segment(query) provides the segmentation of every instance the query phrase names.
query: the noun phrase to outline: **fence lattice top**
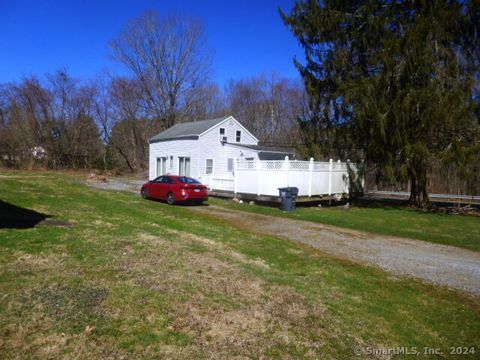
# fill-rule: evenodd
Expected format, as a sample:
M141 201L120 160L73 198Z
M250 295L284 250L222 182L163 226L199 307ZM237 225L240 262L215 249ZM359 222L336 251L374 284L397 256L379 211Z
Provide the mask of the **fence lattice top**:
M333 171L347 171L347 163L329 162L321 162L299 161L295 160L291 161L285 160L247 160L249 161L242 160L238 160L236 164L237 170L249 170L253 169L268 170L286 170L288 167L288 170L294 170L309 171L311 166L313 171L329 171L331 165Z
M293 161L289 163L289 168L293 170L309 170L310 168L310 162L306 161Z

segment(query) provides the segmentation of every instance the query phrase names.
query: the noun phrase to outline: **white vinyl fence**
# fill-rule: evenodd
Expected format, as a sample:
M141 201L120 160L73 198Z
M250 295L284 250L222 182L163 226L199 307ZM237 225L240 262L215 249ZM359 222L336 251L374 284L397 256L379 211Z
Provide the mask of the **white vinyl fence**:
M270 160L254 161L235 160L234 176L218 176L214 174L204 180L210 189L215 190L229 191L236 193L276 196L280 193L277 188L291 186L299 188L299 196L308 196L344 194L349 192L349 174L348 167L350 166L350 172L357 170L355 166L344 162L330 160L329 162L317 162L312 159L304 161L289 160L287 156L284 160Z

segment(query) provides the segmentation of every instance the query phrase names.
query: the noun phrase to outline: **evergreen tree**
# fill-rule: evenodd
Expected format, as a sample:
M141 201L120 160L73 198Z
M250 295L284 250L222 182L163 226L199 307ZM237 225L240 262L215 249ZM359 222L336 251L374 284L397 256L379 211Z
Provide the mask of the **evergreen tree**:
M365 160L376 163L381 178L390 182L410 181L410 201L418 206L428 203L427 176L429 168L437 161L451 161L468 162L472 155L478 157L478 136L479 132L478 111L479 99L475 95L479 77L479 0L429 0L387 1L373 0L355 1L349 0L311 1L297 2L290 15L281 14L285 23L299 40L305 50L306 64L296 64L305 82L312 110L310 118L301 120L309 124L306 128L320 128L322 136L316 138L327 148L350 146L351 153L360 151Z

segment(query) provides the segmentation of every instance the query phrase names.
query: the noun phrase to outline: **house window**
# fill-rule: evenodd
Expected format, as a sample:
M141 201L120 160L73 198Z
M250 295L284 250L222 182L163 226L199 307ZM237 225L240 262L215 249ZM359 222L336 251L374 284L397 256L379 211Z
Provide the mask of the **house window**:
M157 157L157 162L156 171L157 177L166 173L166 162L167 158L165 157Z
M206 159L205 164L205 174L213 174L213 163L214 163L213 159Z
M190 176L190 158L188 157L179 157L179 164L178 175L181 176Z
M219 135L221 141L222 139L225 135L225 128L220 128L219 131Z
M173 168L174 167L173 162L173 156L170 156L169 159L169 168Z
M241 132L242 131L238 130L236 132L236 142L241 142Z

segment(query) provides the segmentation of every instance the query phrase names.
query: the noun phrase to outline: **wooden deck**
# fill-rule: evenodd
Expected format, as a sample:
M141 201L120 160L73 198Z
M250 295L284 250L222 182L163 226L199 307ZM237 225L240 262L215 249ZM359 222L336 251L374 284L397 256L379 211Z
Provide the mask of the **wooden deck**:
M261 195L242 193L238 193L235 195L234 191L218 190L210 190L210 196L226 199L232 199L235 197L238 199L245 201L252 201L270 203L280 203L281 201L280 196ZM297 197L296 203L316 203L325 201L338 200L338 195L326 195L324 196L314 196L310 197L304 196Z

